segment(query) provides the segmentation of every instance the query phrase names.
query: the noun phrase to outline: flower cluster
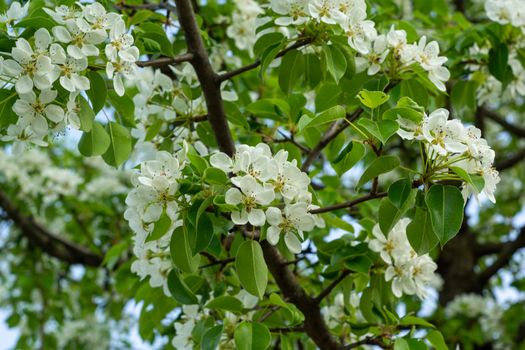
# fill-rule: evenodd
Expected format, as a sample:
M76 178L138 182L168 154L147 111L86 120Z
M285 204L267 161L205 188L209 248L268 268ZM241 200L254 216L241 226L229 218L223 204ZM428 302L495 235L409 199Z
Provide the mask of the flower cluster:
M454 317L471 319L479 321L484 336L488 337L487 341L493 340L497 342L496 349L508 349L505 343L504 330L502 326L503 310L491 297L474 294L461 294L453 299L445 308L445 312L446 316L452 318Z
M252 0L235 0L236 9L232 15L232 21L226 32L227 36L234 40L235 44L238 49L251 51L256 40L257 36L255 31L257 27L257 23L256 22L257 18L263 11L257 2Z
M20 195L31 198L40 198L45 205L52 205L60 196L72 196L77 195L79 186L83 181L73 170L56 167L47 155L37 149L33 149L19 155L15 155L1 151L0 154L0 181L3 176L6 182L12 184L17 184L20 186L19 191Z
M390 29L388 33L379 35L374 22L367 19L367 8L364 0L288 0L284 1L276 0L271 2L271 9L281 17L275 19L276 24L281 26L302 25L312 20L318 23L338 26L344 33L347 38L349 46L356 50L359 55L356 60L357 71L366 71L371 76L377 73L383 68L392 70L391 65L381 66L390 54L396 66L395 71L389 73L398 74L416 64L426 71L431 82L442 91L446 90L444 83L451 77L447 68L443 66L447 58L439 55L439 45L435 40L428 43L425 36L421 37L418 43L407 44L407 33L403 30Z
M525 26L525 9L523 6L523 2L519 0L487 0L485 3L485 10L488 18L493 21L503 25L508 24L517 27L521 27Z
M143 162L140 167L140 171L132 176L132 183L135 187L129 193L126 199L127 208L124 215L134 233L134 253L138 259L131 265L131 270L142 278L150 276L149 284L153 287L162 287L166 295L170 295L167 286L167 276L172 266L169 253L169 246L171 235L176 228L182 225L179 215L177 199L178 183L182 176L181 171L185 167L187 148L183 148L174 155L164 151L158 152L156 159ZM156 223L164 213L171 221L170 226L166 233L158 239L148 241L148 235L152 233Z
M108 13L100 3L95 2L88 5L77 3L76 7L59 6L55 10L43 9L58 25L52 28L51 33L45 28L39 28L31 38L18 37L11 51L11 58L0 62L0 79L8 85L14 85L16 91L13 95L18 97L13 106L13 110L19 117L16 123L9 126L6 135L1 138L5 141L15 141L19 147L27 142L42 146L46 145L44 139L50 130L58 131L69 125L78 129L80 126L78 100L80 93L90 89L90 81L85 75L90 64L99 62L106 63L106 71L108 78L112 79L116 93L120 95L124 94L123 76L131 77L136 68L139 51L133 44L134 38L126 32L125 23L119 14ZM27 4L22 7L14 1L2 20L10 23L27 13ZM57 85L69 92L69 101L61 104L57 99ZM101 58L99 47L103 45L105 55ZM66 105L66 110L60 105Z
M182 305L181 316L174 325L176 334L171 343L174 348L182 350L190 350L194 349L195 345L199 343L200 339L195 340L193 334L196 324L210 317L208 310L202 308L198 305ZM244 320L250 320L254 313L254 310L246 313L247 314L239 315L226 311L222 319L223 331L219 343L220 349L231 349L235 348L234 340L234 333L238 324ZM245 309L253 309L257 304L259 299L244 290L240 290L234 297L240 301Z
M411 247L406 234L406 229L411 220L407 218L402 218L385 237L378 224L375 225L372 231L374 238L369 241L369 248L374 251L379 253L381 258L388 266L385 272L385 279L388 281L392 280L392 292L396 297L400 297L404 294L411 295L415 294L422 299L426 296L425 288L433 283L436 277L435 272L437 266L428 254L418 256L416 252Z
M403 139L422 141L429 163L425 170L430 177L426 180L456 180L463 181L464 179L451 171L452 166L460 168L470 175L478 175L482 177L484 183L482 192L487 196L490 201L495 202L494 192L500 180L498 172L493 165L495 157L495 153L481 136L481 131L473 126L465 126L458 120L454 119L448 120L449 114L448 110L442 109L437 109L429 115L425 114L419 122L401 117L397 118L400 126L398 133ZM463 183L463 192L464 198L479 191L472 184Z
M254 147L246 145L239 146L236 154L232 157L220 152L212 155L210 159L211 165L233 175L230 182L235 186L227 190L225 197L226 203L234 206L238 209L231 212L231 220L238 225L244 225L248 223L256 227L261 227L268 223L266 238L271 244L276 245L283 234L286 245L291 252L298 254L301 250L301 242L304 238L303 232L312 230L315 226L324 227L324 223L322 219L308 212L317 207L312 204L312 196L308 189L310 178L298 168L295 160L288 161L288 152L281 150L273 155L268 145L261 143Z
M522 2L517 0L489 0L485 2L485 13L491 21L504 25L508 25L516 27L522 30L512 32L507 40L508 56L508 63L512 73L511 77L506 77L509 81L504 84L490 73L488 64L490 50L493 46L489 40L479 43L474 43L468 50L469 58L475 60L465 65L466 69L471 72L469 79L474 81L478 84L477 93L477 102L479 106L485 103L491 103L496 104L502 100L507 101L514 101L519 96L525 96L525 68L521 62L519 51L525 48L525 10L522 5Z

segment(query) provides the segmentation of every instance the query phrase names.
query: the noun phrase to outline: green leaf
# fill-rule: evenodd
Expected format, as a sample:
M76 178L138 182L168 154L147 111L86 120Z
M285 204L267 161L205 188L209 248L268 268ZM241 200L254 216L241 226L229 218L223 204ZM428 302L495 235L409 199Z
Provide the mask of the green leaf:
M408 240L413 249L420 255L428 253L440 242L432 227L430 213L425 208L417 207L414 218L412 220L408 225L406 231Z
M260 75L263 76L266 70L272 61L273 61L284 46L283 42L280 43L272 46L267 47L263 52L261 56Z
M87 132L84 132L78 144L78 148L81 154L87 157L92 156L96 156L104 154L108 148L110 144L110 138L103 126L99 123L94 123L92 126L91 131Z
M479 193L483 190L485 183L483 177L479 175L471 174L470 174L462 168L453 166L449 168L455 173L462 179L469 184L473 186L475 190Z
M374 159L365 171L359 180L356 187L360 188L369 181L376 177L380 175L391 171L400 165L400 161L398 157L389 155L385 155Z
M412 184L410 180L406 179L401 179L391 184L388 189L388 197L390 200L396 207L401 208L409 196L412 190Z
M205 307L211 309L220 309L233 312L241 312L243 308L242 302L238 299L232 296L227 295L223 295L216 298L207 303Z
M14 103L17 99L17 93L14 91L4 89L0 89L0 130L6 128L10 125L16 123L18 117L12 109Z
M163 210L163 212L160 217L158 221L154 223L154 227L152 232L148 236L146 240L146 242L159 239L160 238L165 234L167 233L170 227L172 222L170 218L167 214L165 210Z
M428 105L428 93L426 89L416 78L410 79L402 80L400 84L400 95L411 99L421 106L425 106Z
M120 241L111 247L105 254L104 259L102 263L102 265L106 266L110 269L112 269L118 261L123 253L128 249L128 242L126 241Z
M142 22L139 27L143 32L142 37L150 39L155 41L160 44L161 50L160 52L164 55L169 57L173 57L174 55L172 43L169 40L164 29L161 25L157 23L147 22Z
M434 330L430 332L429 332L426 337L430 343L434 346L435 350L449 350L442 335L440 331Z
M340 49L333 45L329 46L324 46L323 51L323 57L327 70L337 83L344 75L346 71L347 67L347 62L346 57Z
M139 10L130 19L127 27L132 26L143 22L149 18L154 14L154 12L147 10Z
M341 106L337 105L324 111L312 119L305 115L302 116L298 123L298 128L299 132L305 129L322 125L345 117L346 113L345 109Z
M79 114L80 124L80 129L83 131L87 132L91 131L92 126L95 118L95 114L93 110L87 101L81 96L79 96L79 104L80 110Z
M87 75L90 82L90 89L86 91L87 94L92 104L94 113L97 114L104 106L106 101L107 95L107 90L106 83L102 76L98 73L94 71L89 71Z
M378 216L379 220L379 225L381 230L386 237L389 234L392 228L397 222L400 218L398 214L400 210L387 198L383 198L380 203Z
M475 112L477 105L477 83L471 80L460 80L455 83L452 89L450 99L454 112L459 116L467 116L471 115Z
M351 144L353 144L352 148L343 158L343 160L332 164L332 166L338 175L340 176L350 169L364 156L365 152L365 147L360 143L352 141Z
M205 171L210 167L204 158L200 156L194 151L195 152L188 152L187 156L190 161L192 166L197 170L198 174L204 174Z
M227 183L228 179L227 175L221 170L217 168L209 167L204 172L204 179L207 183L212 184L220 185L224 185Z
M194 245L192 245L192 251L194 255L206 249L210 244L212 240L214 233L214 229L213 224L208 215L205 214L200 216L200 218L197 222L197 228L192 227L187 229L195 229L195 236Z
M385 111L382 116L383 120L397 120L399 117L410 120L416 123L420 123L423 118L423 113L414 109L406 107L395 107Z
M107 125L107 129L109 133L110 143L109 147L102 157L106 162L108 164L117 167L121 165L125 161L129 158L132 148L131 136L127 128L117 123L113 122L109 122Z
M310 88L314 88L320 83L322 79L322 75L321 64L319 58L314 54L305 54L305 78L306 82ZM316 98L317 101L317 95Z
M251 322L244 321L237 327L234 333L234 337L236 348L238 350L263 350L267 349L270 344L271 340L271 335L267 327L261 323Z
M237 273L242 286L251 294L262 298L264 294L268 280L268 270L263 255L261 247L257 241L249 240L242 243L239 247L236 256L235 264Z
M387 102L390 96L382 91L374 91L362 90L358 93L357 97L364 106L374 109Z
M497 79L502 82L504 81L507 73L508 59L509 54L507 44L502 43L489 51L489 70L492 75Z
M287 102L281 99L274 98L270 99L263 99L255 101L247 106L246 105L246 110L254 115L275 120L281 120L282 118L278 113L276 107L287 115L291 114L290 113L290 107Z
M399 128L397 121L391 120L384 120L377 122L369 119L363 118L358 121L358 125L362 126L364 128L371 134L381 141L384 145L390 137L396 133Z
M192 273L196 271L199 263L200 259L199 255L193 255L191 249L188 235L187 230L182 228L183 227L178 227L172 234L170 245L170 252L173 263L181 270L184 272Z
M305 59L302 53L298 50L294 50L287 53L282 59L279 71L279 85L282 91L289 94L293 89L294 86L298 84L301 78L304 73L305 65Z
M135 115L134 117L135 109L135 105L132 99L128 95L119 96L113 91L108 91L108 97L110 102L113 106L117 112L121 119L123 125L131 127L135 126Z
M435 326L423 319L415 316L409 315L407 315L400 320L399 324L405 326L410 326L414 325L421 326L429 328L435 328Z
M332 83L325 83L318 88L315 99L315 109L317 113L321 112L327 109L336 105L339 98L341 94L341 89L336 84Z
M197 298L182 279L175 269L173 269L169 272L167 282L168 288L171 294L176 301L182 304L197 304L198 300Z
M426 194L425 200L431 216L431 221L434 232L436 233L442 246L451 239L459 232L463 219L464 200L461 193L458 188L453 186L433 185Z
M281 44L285 38L283 34L278 32L272 32L263 35L259 38L257 40L254 45L253 50L255 57L259 57L268 47L270 47Z
M206 330L203 335L201 342L201 346L202 350L214 350L218 347L221 337L223 329L223 325L217 325Z
M342 161L345 157L353 148L354 142L350 141L341 151L333 161L333 164L336 164Z
M410 350L409 346L407 342L404 338L397 338L394 343L394 350Z

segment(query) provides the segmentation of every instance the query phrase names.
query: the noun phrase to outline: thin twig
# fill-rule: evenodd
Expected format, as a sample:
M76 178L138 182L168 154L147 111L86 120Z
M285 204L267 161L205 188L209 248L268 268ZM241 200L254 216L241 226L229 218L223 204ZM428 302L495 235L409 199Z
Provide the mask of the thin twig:
M339 277L334 280L322 291L320 293L317 297L314 298L314 302L318 304L326 297L330 294L332 290L348 276L351 272L350 270L343 270L343 271Z
M310 213L314 214L318 214L337 210L346 208L350 208L356 205L366 201L387 196L389 194L386 192L379 192L375 193L371 192L363 196L348 202L333 205L326 207L311 210Z
M193 53L185 53L180 55L172 57L163 57L155 59L144 61L139 61L135 63L141 67L152 67L157 68L166 66L172 64L176 64L184 62L190 62L193 58Z
M253 63L231 71L222 74L217 77L218 82L222 82L231 79L236 76L259 67L262 63L260 59L259 59ZM286 48L278 53L275 58L278 58L283 56L287 53L293 50L298 49L307 45L311 43L313 40L309 38L305 38L297 41L292 45Z

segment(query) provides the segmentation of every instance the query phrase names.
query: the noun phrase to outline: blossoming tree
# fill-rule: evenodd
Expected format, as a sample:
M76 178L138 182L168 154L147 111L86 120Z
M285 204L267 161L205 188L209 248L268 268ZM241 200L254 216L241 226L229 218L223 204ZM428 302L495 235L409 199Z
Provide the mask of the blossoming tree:
M525 307L519 302L524 285L519 252L525 245L522 204L525 180L523 110L525 91L525 2L521 0L279 0L175 1L109 0L90 2L34 0L25 3L0 1L0 217L1 223L0 304L8 315L6 323L20 332L15 349L131 349L130 329L137 327L141 340L161 349L519 349L525 339ZM515 296L502 303L501 286Z

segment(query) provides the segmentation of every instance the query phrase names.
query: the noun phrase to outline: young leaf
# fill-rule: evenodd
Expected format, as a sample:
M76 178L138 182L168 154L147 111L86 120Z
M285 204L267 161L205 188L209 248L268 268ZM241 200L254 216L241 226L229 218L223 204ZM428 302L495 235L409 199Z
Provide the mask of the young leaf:
M442 246L451 239L459 232L463 219L464 200L462 195L458 188L453 186L433 185L426 194L425 201L430 213L432 226Z
M466 182L474 187L478 194L479 193L483 190L485 182L482 176L473 174L469 174L467 171L460 167L457 167L454 166L449 168Z
M268 280L268 271L266 263L263 256L262 250L258 242L253 240L248 240L241 244L238 249L235 262L236 270L240 281L243 287L250 293L261 298L263 297Z
M378 107L388 101L389 97L389 95L388 95L382 91L375 91L361 90L358 94L357 96L361 103L367 107L374 109Z

